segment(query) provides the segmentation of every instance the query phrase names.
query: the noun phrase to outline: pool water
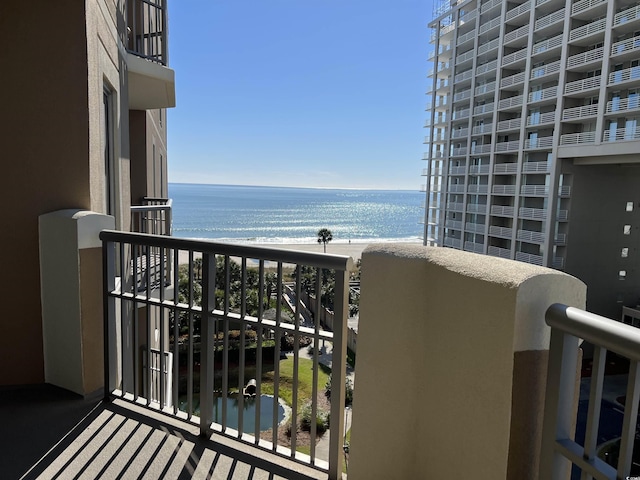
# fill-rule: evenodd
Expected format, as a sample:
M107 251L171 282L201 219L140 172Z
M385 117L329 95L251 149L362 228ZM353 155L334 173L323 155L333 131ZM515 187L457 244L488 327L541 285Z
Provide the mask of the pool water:
M274 397L269 395L261 395L260 400L260 420L259 431L269 430L273 425L273 407ZM243 432L248 433L255 433L255 423L256 397L243 397ZM226 398L227 412L227 427L238 430L239 414L239 402L236 394L230 395ZM214 405L213 418L214 423L222 424L223 403L224 399L220 396L216 396ZM278 424L284 419L285 411L282 405L278 403L277 410L278 417L276 423ZM180 400L180 409L186 411L187 407L186 402L186 398ZM194 398L194 415L200 415L199 406L195 406L196 398Z

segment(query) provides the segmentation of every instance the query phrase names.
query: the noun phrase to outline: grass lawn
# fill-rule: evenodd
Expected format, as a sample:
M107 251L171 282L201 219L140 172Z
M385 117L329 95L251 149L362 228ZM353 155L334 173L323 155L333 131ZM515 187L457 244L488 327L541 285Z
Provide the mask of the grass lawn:
M313 363L311 359L299 358L298 381L298 393L297 404L299 411L306 402L312 399L313 393ZM294 367L293 356L279 362L280 374L278 396L284 400L291 407L293 403L293 365ZM268 372L263 376L262 393L273 395L273 391L274 372ZM322 392L328 379L328 373L326 368L318 368L318 392Z

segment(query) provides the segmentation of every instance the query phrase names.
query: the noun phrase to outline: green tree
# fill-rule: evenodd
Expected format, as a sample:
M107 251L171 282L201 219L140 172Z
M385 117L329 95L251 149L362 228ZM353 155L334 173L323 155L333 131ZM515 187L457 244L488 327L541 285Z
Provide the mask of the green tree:
M333 240L332 234L330 230L326 228L323 228L318 231L317 235L318 239L317 240L319 244L322 243L323 245L324 251L326 254L326 244Z

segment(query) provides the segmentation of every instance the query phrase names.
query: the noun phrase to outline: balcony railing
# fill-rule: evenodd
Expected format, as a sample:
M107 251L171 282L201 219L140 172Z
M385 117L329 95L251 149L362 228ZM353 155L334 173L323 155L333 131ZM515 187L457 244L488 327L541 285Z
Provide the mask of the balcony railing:
M518 216L521 218L536 220L547 220L548 211L546 209L532 208L520 207Z
M480 75L495 70L497 67L497 60L493 60L493 61L480 65L476 68L476 75Z
M531 70L530 79L534 79L544 77L544 76L556 73L560 71L560 61L556 61L551 63L537 67L536 67Z
M481 95L487 93L493 93L495 90L496 83L497 82L494 81L481 85L476 86L474 92L476 96Z
M520 146L520 144L519 140L515 140L513 141L503 142L499 142L495 143L495 152L497 152L518 151Z
M567 67L570 68L579 66L587 64L593 62L602 60L604 52L603 47L600 47L570 56L567 61Z
M635 6L633 7L618 13L614 17L613 27L619 26L625 23L640 19L640 6Z
M486 164L481 164L483 165L471 165L469 168L469 173L472 174L488 174L490 170L490 165Z
M506 20L508 21L522 14L527 13L529 12L531 7L530 2L529 0L520 5L506 12Z
M543 263L543 257L539 255L521 252L516 252L515 256L515 260L523 262L541 266Z
M532 54L536 55L560 46L562 45L563 37L562 33L547 40L534 44L532 50Z
M628 52L637 51L640 47L640 36L636 36L612 44L611 51L611 55L616 55Z
M543 161L541 162L526 162L522 164L522 169L523 173L528 173L547 172L549 169L549 162Z
M124 28L120 30L121 40L127 51L135 55L164 65L168 65L167 44L167 8L165 0L126 0L122 2L118 2L120 6L119 11L124 23Z
M481 14L485 13L495 7L502 4L502 0L488 0L481 4L480 11Z
M569 37L569 41L575 41L586 37L604 32L606 25L606 19L601 19L590 23L574 29L570 31Z
M608 81L609 85L613 85L631 80L640 80L640 66L635 66L630 68L622 70L616 71L610 73Z
M523 100L523 95L518 95L512 97L506 98L499 101L498 106L498 110L504 110L522 106Z
M584 132L565 134L561 135L560 141L560 145L571 145L591 143L595 143L595 131L590 132Z
M500 83L500 87L503 88L519 84L519 83L523 83L525 78L525 72L521 72L501 79Z
M575 120L582 119L586 117L595 116L597 113L598 107L598 104L588 105L564 109L562 116L562 120L565 121Z
M487 22L481 24L479 29L478 30L478 34L481 35L495 28L499 27L499 26L501 22L501 17L499 16Z
M518 163L514 162L510 162L512 163L496 163L494 166L494 173L511 173L509 174L517 173L518 167Z
M511 238L512 236L513 228L494 226L490 226L489 229L489 234L493 236L495 236L507 238Z
M555 111L550 111L552 112L547 112L528 116L527 119L526 125L529 126L544 124L549 123L553 123L555 120Z
M202 435L218 434L280 454L295 460L327 471L330 479L341 479L344 430L344 409L348 299L348 274L353 264L349 257L298 252L103 230L100 236L103 242L105 313L105 388L106 392L199 424ZM279 402L273 401L273 420L266 420L272 431L269 440L262 440L249 424L261 425L264 414L261 410L262 394L268 389L277 400L281 389L279 362L282 338L289 337L293 343L290 418L294 426L302 416L303 401L298 390L301 358L298 347L303 336L311 338L317 347L323 340L333 344L328 465L316 457L315 442L318 433L315 420L310 425L311 446L309 456L298 455L296 427L291 429L290 447L278 446ZM316 312L322 308L319 292L323 283L323 268L335 274L332 331L322 329L318 321L313 321L301 299L303 278L310 276L314 291ZM165 252L171 252L174 265L170 286L140 282L135 266L140 251L161 251L161 264L167 260ZM308 405L314 420L319 413L317 380L319 375L318 348L314 348L311 363L313 386ZM293 282L288 299L293 311L292 323L284 322L282 308L285 275ZM254 415L245 415L243 408L249 393L256 406ZM273 299L275 304L275 319L267 319L264 312ZM274 371L269 386L259 372ZM234 402L238 404L237 419L229 411ZM239 331L239 341L232 341L230 330ZM187 265L178 269L179 257L187 258ZM264 271L268 266L275 274L272 278ZM214 420L214 404L220 405L217 416ZM135 287L141 283L145 284L143 291ZM247 344L246 338L254 339L252 346ZM238 279L231 282L232 270ZM230 371L231 357L236 368ZM255 306L247 300L256 297Z
M547 380L540 469L539 477L554 480L567 478L567 463L573 464L593 478L630 478L633 449L636 433L638 405L640 398L640 329L575 308L554 304L546 312L546 322L551 328L551 334ZM598 442L598 426L601 420L601 406L607 354L608 350L630 361L626 397L617 469L599 458L597 454ZM576 394L576 375L580 353L580 344L583 340L594 346L584 443L580 445L573 439L574 409Z
M564 7L563 9L558 10L537 20L534 25L534 31L538 31L549 26L564 20Z
M524 195L539 196L547 195L549 192L549 188L544 185L522 185L520 194Z
M472 133L473 135L477 135L485 133L491 133L491 132L493 125L492 123L488 123L486 124L478 125L473 127L472 129Z
M496 127L497 131L515 130L519 130L522 124L522 118L517 118L515 119L505 120L498 122Z
M484 244L469 241L465 241L464 244L464 250L466 251L478 253L483 253L484 251Z
M502 59L502 66L506 66L517 62L526 59L528 54L528 50L526 47L522 49L504 56Z
M606 109L606 113L610 113L621 112L630 110L634 110L640 108L640 97L636 96L625 98L617 98L607 102Z
M634 128L620 128L613 130L609 129L604 131L604 141L613 141L632 140L636 140L640 139L640 127L636 127Z
M545 240L545 236L543 232L539 232L526 230L517 230L517 239L523 241L537 243L543 244ZM519 260L519 259L516 253L516 259ZM527 261L526 259L521 261ZM532 261L528 263L533 263Z
M553 139L552 135L547 137L541 137L535 138L525 139L524 146L525 149L550 148L551 148L553 144Z
M496 38L492 40L479 46L477 51L478 55L482 55L498 47L499 43L499 38Z
M571 15L575 15L594 6L602 3L607 0L581 0L574 3L571 8Z
M498 247L493 246L489 246L488 251L488 255L489 255L502 258L510 259L511 257L511 253L509 249L506 249Z
M568 95L575 93L580 93L585 91L594 89L599 88L601 81L601 75L596 76L569 82L565 86L565 94Z
M491 208L491 215L511 217L513 217L515 212L515 208L513 206L493 205Z
M529 25L525 25L521 27L508 33L504 37L504 43L506 44L528 35L529 31Z

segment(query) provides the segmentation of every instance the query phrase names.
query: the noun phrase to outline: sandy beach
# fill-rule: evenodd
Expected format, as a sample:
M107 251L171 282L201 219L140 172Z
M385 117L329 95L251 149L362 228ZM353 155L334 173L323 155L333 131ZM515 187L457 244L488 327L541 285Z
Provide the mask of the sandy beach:
M362 253L369 243L331 243L327 244L326 253L329 254L344 255L351 256L356 261L361 258ZM323 253L323 248L322 244L313 243L305 244L267 244L261 243L254 245L270 248L289 250L295 250L309 252ZM181 250L179 257L179 264L188 264L188 253ZM414 244L418 245L421 243L416 243Z

